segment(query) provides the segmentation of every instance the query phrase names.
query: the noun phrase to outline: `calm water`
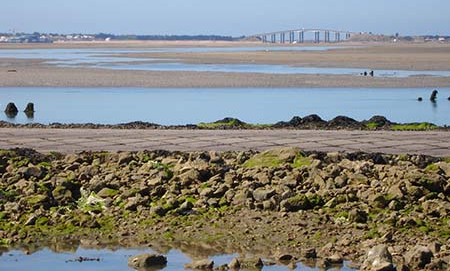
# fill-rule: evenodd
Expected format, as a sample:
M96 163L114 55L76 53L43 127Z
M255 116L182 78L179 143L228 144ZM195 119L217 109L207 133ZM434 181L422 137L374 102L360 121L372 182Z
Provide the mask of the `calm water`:
M113 251L109 250L93 250L79 249L74 253L55 253L45 249L29 255L26 255L19 251L14 251L3 254L0 258L0 270L17 271L29 270L38 271L58 270L59 271L132 271L127 265L128 258L132 255L143 253L150 253L153 251L145 250L129 250L121 249ZM184 270L184 264L191 262L191 259L177 250L172 250L166 254L168 259L168 263L166 267L160 270L170 271ZM214 260L216 266L229 263L236 255L216 255L208 258ZM88 262L65 262L79 257L100 258L100 261ZM262 270L273 271L290 270L285 266L267 266ZM295 270L300 270L304 271L311 270L317 270L319 269L307 267L299 263ZM344 266L343 268L331 270L351 271L356 269L351 269Z
M183 48L127 49L30 49L26 50L22 49L4 49L0 50L0 58L37 59L48 59L47 63L63 67L75 67L82 65L86 67L106 69L135 70L164 71L192 71L203 72L207 71L220 72L237 72L275 74L309 74L342 75L358 75L365 71L370 71L370 66L366 69L315 67L296 67L285 65L238 64L194 64L178 63L176 59L158 59L123 57L118 57L119 54L125 56L134 53L171 52L196 52L247 51L320 51L347 48L349 47L295 46L285 47L281 46L267 47L262 46L260 47L234 47L214 48L210 47L204 48L199 47ZM418 71L396 70L375 70L375 76L380 77L405 77L422 75L450 77L450 71ZM161 63L162 60L173 62L171 63Z
M175 63L136 63L116 64L109 62L111 63L100 63L94 67L98 68L124 70L140 70L163 71L185 71L208 72L224 72L253 73L276 74L312 74L335 75L359 75L365 71L370 71L369 69L347 68L335 68L313 67L299 67L284 65L245 64L197 64ZM374 77L393 77L402 78L422 75L433 76L450 77L450 71L418 71L396 70L374 70ZM71 65L63 65L67 67Z
M316 114L328 120L340 115L345 115L358 120L368 119L374 115L383 115L394 122L430 122L441 125L450 125L450 103L447 99L450 95L450 88L439 88L437 103L432 103L428 99L433 88L393 89L346 88L311 88L288 89L284 88L264 89L196 89L96 88L0 88L0 109L5 109L7 102L14 102L18 107L22 111L28 102L34 102L36 111L33 119L28 119L23 112L19 113L15 118L8 118L4 113L0 113L0 119L18 123L34 122L47 124L52 122L71 123L93 123L114 124L135 121L143 121L169 125L176 124L191 124L214 121L227 117L235 117L250 123L273 123L283 120L288 120L296 115L301 116ZM424 98L423 102L416 101L419 96Z
M258 46L256 47L197 47L175 48L159 48L137 49L114 48L96 49L0 49L0 58L36 59L50 59L54 60L67 61L67 63L82 63L88 59L91 62L104 62L106 57L112 55L138 53L178 52L182 53L189 52L240 52L263 51L324 51L328 50L350 48L341 46L340 47L310 46L275 46L271 47L267 46ZM128 58L126 59L132 61Z

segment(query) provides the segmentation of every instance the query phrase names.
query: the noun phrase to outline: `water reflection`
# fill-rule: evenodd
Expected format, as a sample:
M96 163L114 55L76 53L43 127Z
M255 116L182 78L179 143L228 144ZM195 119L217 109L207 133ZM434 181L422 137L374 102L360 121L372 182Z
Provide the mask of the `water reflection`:
M98 271L107 270L128 271L132 270L128 267L128 259L133 255L145 253L156 253L165 255L168 259L167 266L161 266L151 269L146 269L146 271L155 270L183 270L185 264L201 259L208 259L213 260L216 267L230 263L234 258L247 259L258 257L259 254L239 252L218 252L218 246L212 247L205 245L196 245L185 243L178 248L175 244L172 246L161 245L161 242L155 243L160 245L156 246L151 245L151 248L127 248L114 245L110 245L103 247L90 248L80 247L78 242L66 243L60 242L57 244L51 244L47 247L32 246L22 250L0 251L0 266L6 270L14 271L23 270L32 270L39 271L49 270L76 271L82 269L86 271ZM277 263L270 259L270 255L267 257L263 256L265 265L262 270L278 271L287 269L286 263ZM293 270L321 270L316 265L316 261L310 261L305 263L290 263L289 268ZM340 270L345 271L356 270L347 267L348 261L344 265L338 266L331 270ZM79 261L82 259L96 259L91 261ZM264 255L270 254L270 252L266 252Z

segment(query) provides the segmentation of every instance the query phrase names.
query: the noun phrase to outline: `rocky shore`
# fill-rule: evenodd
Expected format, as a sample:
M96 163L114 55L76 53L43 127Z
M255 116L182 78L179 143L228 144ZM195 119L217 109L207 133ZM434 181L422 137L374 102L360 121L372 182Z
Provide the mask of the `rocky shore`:
M26 148L0 151L0 246L6 249L19 248L34 249L66 242L100 247L109 245L132 246L166 245L189 250L202 249L211 253L237 253L255 256L293 266L298 260L325 268L350 260L359 270L447 270L450 259L449 232L450 160L420 155L395 155L354 153L350 154L336 153L305 152L295 149L280 149L263 152L169 152L165 151L108 153L104 152L63 155L56 153L42 154Z
M4 121L0 121L0 128L51 128L64 129L77 128L100 129L188 129L192 130L201 129L215 129L219 130L234 129L303 129L338 130L342 129L351 130L393 130L397 131L402 130L450 130L450 126L439 126L432 123L423 122L421 123L399 123L393 122L382 116L374 116L368 120L358 121L352 118L345 116L338 116L328 121L315 114L303 117L295 116L290 121L281 121L274 124L255 124L247 123L236 118L229 117L209 123L204 123L180 125L162 125L153 123L138 121L119 124L100 124L88 123L78 124L74 123L70 124L59 123L43 124L38 123L18 124Z

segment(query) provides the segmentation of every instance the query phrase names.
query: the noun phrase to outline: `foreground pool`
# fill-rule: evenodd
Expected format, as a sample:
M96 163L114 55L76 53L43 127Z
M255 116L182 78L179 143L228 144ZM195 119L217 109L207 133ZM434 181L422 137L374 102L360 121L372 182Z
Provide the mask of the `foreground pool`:
M288 120L296 115L303 116L315 113L328 120L340 115L345 115L360 121L368 119L374 115L382 115L395 122L430 122L440 125L450 125L450 88L440 88L437 100L433 103L428 98L433 88L392 89L350 88L309 88L287 89L283 88L265 89L176 89L156 88L152 89L138 88L0 88L0 108L2 112L9 102L14 102L22 112L29 101L34 102L36 111L33 118L28 118L23 112L11 118L0 112L0 119L15 123L28 123L32 122L48 124L53 122L68 123L86 123L115 124L136 121L144 121L167 125L188 124L214 121L227 117L234 117L250 123L273 123L283 120ZM417 97L424 97L422 102L417 101Z
M81 270L86 271L131 271L127 264L128 258L133 255L143 253L152 253L151 250L124 249L110 250L106 250L78 249L74 252L53 252L48 249L44 249L28 255L20 251L15 251L7 252L0 256L0 270L17 271L27 270L40 271L56 270L61 271L77 271ZM169 271L184 270L184 264L192 262L191 257L196 255L189 255L184 254L178 250L171 250L164 254L168 260L168 264L163 268L154 270L164 270ZM236 254L230 254L228 255L219 255L207 257L213 260L216 266L228 264L233 258L239 256ZM262 270L272 271L293 270L285 266L280 265L264 266ZM308 271L319 270L313 266L311 268L298 262L296 270ZM351 269L345 266L337 267L331 270L351 271L356 269ZM93 259L92 261L79 262L75 259L80 257L85 257Z

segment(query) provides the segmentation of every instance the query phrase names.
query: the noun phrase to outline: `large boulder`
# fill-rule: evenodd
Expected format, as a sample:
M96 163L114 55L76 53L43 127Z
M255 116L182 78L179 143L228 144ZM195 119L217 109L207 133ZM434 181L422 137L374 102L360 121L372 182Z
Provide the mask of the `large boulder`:
M145 253L147 254L143 254L132 256L128 259L128 266L134 269L139 270L143 270L154 267L161 267L166 265L167 263L167 259L164 255L151 254Z
M411 250L406 253L405 256L405 263L413 270L421 269L431 262L433 255L432 251L428 248L424 246L420 246L418 245Z
M374 247L369 250L367 254L366 258L360 270L375 271L393 271L396 269L392 263L392 256L389 251L386 245L381 244Z

